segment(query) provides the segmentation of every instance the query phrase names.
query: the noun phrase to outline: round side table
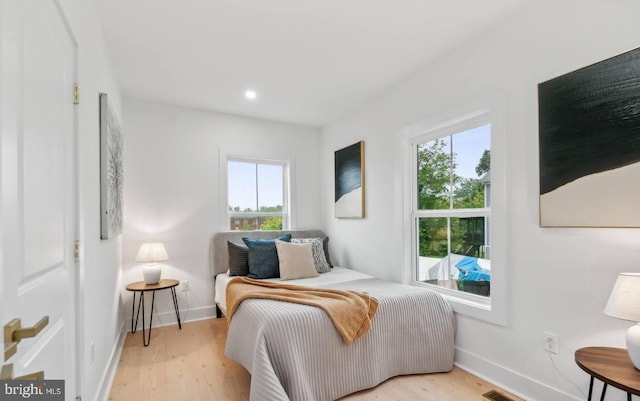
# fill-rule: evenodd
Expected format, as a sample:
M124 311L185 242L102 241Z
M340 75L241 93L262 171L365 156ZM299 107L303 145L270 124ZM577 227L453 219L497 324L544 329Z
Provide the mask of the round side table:
M150 342L152 324L154 301L155 303L155 292L163 290L170 289L173 301L179 328L181 331L181 323L177 298L175 289L179 282L178 280L172 279L162 279L158 284L147 284L143 281L133 283L126 285L126 291L133 291L132 312L132 327L131 332L134 333L137 331L138 321L141 307L142 309L142 319L143 341L143 346L148 346ZM150 318L148 331L148 335L146 334L145 323L145 298L144 293L150 291L152 292L152 301ZM140 293L138 304L137 315L135 311L136 294ZM136 315L134 326L134 315Z
M627 400L631 401L632 395L640 395L640 371L635 368L630 360L626 349L605 347L588 347L579 349L575 353L575 360L578 366L591 376L589 390L588 400L591 400L593 388L594 378L597 378L604 383L600 400L603 401L606 393L607 385L611 385L624 391L627 393Z

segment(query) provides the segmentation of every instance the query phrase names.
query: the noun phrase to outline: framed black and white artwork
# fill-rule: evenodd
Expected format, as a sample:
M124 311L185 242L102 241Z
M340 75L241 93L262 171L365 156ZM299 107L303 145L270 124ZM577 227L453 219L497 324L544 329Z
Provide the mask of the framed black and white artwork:
M335 152L335 198L334 209L336 218L364 218L364 142L360 141Z
M539 118L540 226L547 227L640 227L640 128L640 49L635 49L542 83L538 85Z

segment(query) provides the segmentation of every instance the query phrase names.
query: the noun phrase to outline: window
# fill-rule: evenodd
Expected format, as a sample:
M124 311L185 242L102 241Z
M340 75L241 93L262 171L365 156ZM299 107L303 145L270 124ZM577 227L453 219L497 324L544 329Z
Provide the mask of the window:
M504 99L502 95L497 95L478 104L472 104L400 130L401 147L403 190L398 196L403 211L404 243L404 281L414 285L428 287L442 294L450 303L456 312L497 324L507 324L507 235L505 194Z
M491 125L481 117L461 124L455 124L413 141L415 156L416 197L412 217L415 223L415 237L417 241L415 272L418 281L486 297L490 296L491 277L489 224L490 216L490 153Z
M281 161L271 161L234 157L226 157L227 205L226 221L230 230L275 230L288 229L290 225L288 201L288 163Z

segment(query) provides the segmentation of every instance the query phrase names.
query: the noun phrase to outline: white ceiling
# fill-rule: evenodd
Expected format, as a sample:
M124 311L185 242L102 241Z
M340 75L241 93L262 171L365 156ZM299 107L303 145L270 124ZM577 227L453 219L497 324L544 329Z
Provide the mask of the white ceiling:
M532 0L194 0L95 0L102 19L110 54L123 94L128 97L314 126L322 126L335 120L368 99L442 54L488 29ZM256 90L258 98L252 101L243 98L246 89Z

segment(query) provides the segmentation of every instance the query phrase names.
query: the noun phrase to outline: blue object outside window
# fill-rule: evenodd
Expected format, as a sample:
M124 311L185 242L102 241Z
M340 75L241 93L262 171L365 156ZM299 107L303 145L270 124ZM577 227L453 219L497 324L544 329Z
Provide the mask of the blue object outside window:
M491 281L491 276L490 271L482 268L477 262L477 258L467 256L454 265L459 271L459 279L469 281Z

